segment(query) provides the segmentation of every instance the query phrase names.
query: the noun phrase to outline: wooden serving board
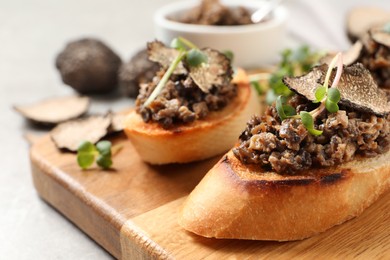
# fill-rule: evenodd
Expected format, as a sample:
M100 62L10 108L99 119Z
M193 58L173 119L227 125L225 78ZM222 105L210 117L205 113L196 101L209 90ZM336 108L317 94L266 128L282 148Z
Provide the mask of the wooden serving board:
M390 258L390 193L385 194L359 217L316 236L302 241L286 242L276 242L233 240L221 240L204 238L185 231L176 222L182 204L186 197L218 158L184 165L152 166L142 163L130 142L121 134L111 140L115 143L120 143L125 146L114 158L115 171L104 171L96 168L83 171L77 166L75 154L61 153L54 145L48 135L35 142L30 151L33 180L39 195L80 228L115 257L122 259L146 259L151 258L172 259L244 259L283 258L290 259L295 257L312 259L355 258L367 259Z

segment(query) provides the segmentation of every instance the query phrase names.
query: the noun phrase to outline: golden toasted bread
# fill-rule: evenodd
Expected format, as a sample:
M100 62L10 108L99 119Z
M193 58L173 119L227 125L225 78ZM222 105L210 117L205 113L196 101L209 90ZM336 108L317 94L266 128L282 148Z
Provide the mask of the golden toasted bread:
M300 240L317 234L359 215L390 187L390 152L371 158L357 158L352 161L339 166L321 169L314 169L291 176L287 176L259 170L259 167L243 164L230 151L212 168L189 196L184 205L179 223L185 229L205 237L284 241L289 240Z
M204 119L200 119L188 124L181 124L169 129L165 129L155 122L151 122L145 123L139 114L134 111L130 112L125 121L125 132L132 143L143 160L149 163L154 164L183 163L205 159L225 152L234 146L236 140L247 120L254 114L260 113L260 103L256 94L250 86L245 75L240 72L239 77L234 80L238 85L238 94L228 105L221 110L212 112Z

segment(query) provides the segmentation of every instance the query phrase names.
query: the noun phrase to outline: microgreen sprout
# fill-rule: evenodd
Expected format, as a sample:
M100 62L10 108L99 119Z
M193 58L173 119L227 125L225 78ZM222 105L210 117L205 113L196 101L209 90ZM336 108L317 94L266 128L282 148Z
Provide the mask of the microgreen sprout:
M161 79L151 94L146 101L145 100L144 106L148 106L159 94L164 87L166 83L169 79L173 72L176 68L185 55L185 51L181 50L180 50L179 54L175 59L170 65L170 66Z
M340 80L343 69L343 65L342 54L338 53L329 65L325 78L324 84L316 89L315 94L316 99L313 103L321 103L318 107L312 111L309 112L305 111L301 111L297 116L294 108L285 104L287 99L283 96L279 96L276 101L276 109L279 116L282 121L288 118L300 118L303 124L310 134L315 135L321 135L323 132L314 128L314 121L317 116L322 113L324 109L331 113L335 113L339 110L338 103L341 98L339 90L336 87ZM329 84L329 80L333 69L335 66L337 62L337 68L336 75L334 79L330 88L328 88Z
M292 117L296 115L296 111L295 110L292 106L288 105L285 104L286 100L286 97L284 96L279 96L276 101L276 108L279 116L282 121L287 118Z
M231 61L233 61L234 57L234 53L233 52L229 50L225 50L224 52L223 50L223 54Z
M145 107L151 104L161 92L163 88L164 88L170 77L173 73L181 61L185 60L186 64L190 67L197 67L203 64L208 62L207 55L203 52L195 45L187 39L179 37L172 40L171 44L171 48L177 49L179 52L175 59L174 59L165 73L153 91L143 105Z
M253 79L250 83L252 87L256 90L257 94L260 95L264 94L264 91L259 82L260 81L254 80Z
M192 49L188 51L186 55L186 61L189 66L194 67L200 66L202 63L206 63L207 61L207 55L198 49Z
M279 95L282 95L288 97L294 93L287 87L286 87L282 81L283 77L288 76L299 76L309 71L319 60L325 53L310 50L308 46L304 45L295 50L289 49L285 49L281 54L281 61L278 65L276 69L272 74L268 74L269 76L267 79L269 88L266 94L266 103L271 104L276 100ZM254 78L262 73L251 75L251 78Z
M88 141L83 141L79 146L77 152L77 160L78 164L82 169L86 169L90 167L94 162L96 157L96 162L98 166L104 169L108 169L113 165L112 159L112 155L116 154L122 147L117 145L118 146L112 146L111 141L104 141L97 142L96 146L92 143Z

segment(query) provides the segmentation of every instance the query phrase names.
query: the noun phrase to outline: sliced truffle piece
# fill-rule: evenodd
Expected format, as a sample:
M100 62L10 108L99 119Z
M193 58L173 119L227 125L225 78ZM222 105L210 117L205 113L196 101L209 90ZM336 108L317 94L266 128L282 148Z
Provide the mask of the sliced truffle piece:
M347 30L348 36L352 42L354 42L359 39L371 28L375 26L380 26L384 24L390 20L390 12L384 10L379 8L372 7L368 7L364 6L365 7L356 7L350 11L347 17Z
M232 69L230 64L230 60L223 54L215 50L207 48L202 50L206 54L208 58L207 64L202 64L196 67L191 67L189 75L196 84L203 92L208 93L210 89L214 86L219 86L227 84L231 81Z
M104 43L96 39L85 38L68 43L64 50L57 56L56 65L61 75L63 82L73 88L80 93L85 94L98 94L107 93L113 90L117 87L118 79L118 71L121 64L121 58Z
M368 70L360 63L358 63L345 67L337 87L339 90L341 95L341 99L340 103L344 105L361 111L373 113L377 115L382 116L390 112L390 107L385 92L379 88ZM315 90L324 83L328 65L324 64L314 67L308 74L298 77L284 77L283 82L292 90L312 101L315 101ZM336 73L334 69L329 82L331 83Z
M130 60L122 65L119 72L119 84L122 92L127 96L132 97L136 97L139 92L140 84L151 82L155 74L156 74L160 67L157 63L153 62L148 59L148 53L146 49L144 49L135 54Z
M111 114L104 116L91 116L87 118L83 119L74 120L62 123L55 127L51 132L51 137L54 142L58 148L62 149L66 149L73 152L77 151L79 144L83 141L89 141L95 144L97 142L106 135L111 124Z
M376 29L371 29L370 32L372 39L379 44L381 44L385 46L390 48L390 34L389 32L385 32L382 28L374 28Z
M346 65L350 65L358 61L358 60L362 53L363 47L363 45L361 41L356 41L347 51L343 52L343 64ZM324 63L329 64L330 64L336 53L327 53L327 55L322 58L321 57L320 64Z
M175 49L166 47L162 42L158 41L148 42L147 46L149 58L152 61L159 63L163 68L167 69L179 54L179 51ZM180 62L175 70L173 74L185 74L188 72L187 71L182 62Z
M14 106L14 109L26 118L31 121L38 124L49 125L53 125L69 120L77 118L81 116L86 113L89 107L90 101L89 97L71 96L66 97L59 97L47 99L30 105L20 105Z

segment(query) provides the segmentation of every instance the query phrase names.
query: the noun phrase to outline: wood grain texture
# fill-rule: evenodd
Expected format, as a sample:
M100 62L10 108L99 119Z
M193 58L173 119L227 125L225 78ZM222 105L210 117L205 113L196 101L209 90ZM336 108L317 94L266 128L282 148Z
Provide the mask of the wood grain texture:
M121 135L111 139L115 143L122 143L125 147L114 158L115 171L104 171L94 168L84 171L77 166L75 155L58 151L47 135L34 143L30 153L34 184L40 196L58 210L114 256L123 259L146 259L150 258L171 259L236 259L283 258L288 259L296 257L309 259L318 258L326 259L333 258L388 259L390 255L390 192L383 196L360 216L317 236L302 241L288 242L274 242L207 239L182 230L177 223L177 218L184 199L219 158L215 158L197 163L153 167L143 163L136 153L130 142Z

